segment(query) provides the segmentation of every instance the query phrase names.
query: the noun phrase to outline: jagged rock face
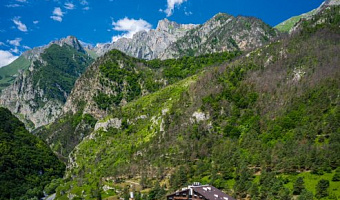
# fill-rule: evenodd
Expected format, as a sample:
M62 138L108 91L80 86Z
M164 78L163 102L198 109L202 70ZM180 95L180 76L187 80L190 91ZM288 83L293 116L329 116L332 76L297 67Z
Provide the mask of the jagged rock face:
M28 71L20 74L14 83L3 91L0 98L0 104L5 107L6 107L14 113L19 115L18 117L25 122L26 126L31 129L35 127L39 127L47 124L53 121L58 117L61 112L62 103L58 101L51 100L47 100L44 96L44 91L39 88L35 88L33 84L32 76L32 72ZM39 106L36 100L41 99L45 105Z
M40 47L36 47L23 53L22 55L27 59L31 61L35 59L38 59L40 54L49 46L42 46Z
M96 60L76 82L74 88L69 96L63 109L63 113L70 113L74 114L81 110L83 113L87 113L98 119L100 119L107 116L108 112L112 107L125 105L128 102L139 96L144 95L149 93L147 86L144 86L145 77L151 77L156 78L155 73L144 65L141 60L130 57L123 53L117 50L112 50Z
M95 64L104 58L99 58L95 63L88 67L86 71L75 83L75 85L65 104L63 108L63 113L68 113L70 112L74 114L79 110L79 104L86 100L86 104L84 109L84 113L89 113L97 118L101 118L105 116L105 112L97 108L96 103L92 100L98 90L105 92L109 91L109 88L106 88L101 85L99 79L100 81L99 65Z
M129 55L137 58L150 60L153 59L165 59L176 58L184 56L196 56L208 53L238 50L249 50L261 46L275 37L277 32L260 20L255 18L245 17L234 17L230 15L219 13L203 25L183 24L179 24L166 19L159 21L157 28L149 31L142 31L137 33L131 38L121 38L116 42L109 44L99 44L93 49L98 55L102 55L106 52L113 49L117 49Z
M106 52L110 50L115 49L119 50L129 55L137 58L150 60L153 59L158 58L160 54L164 52L167 47L174 42L185 35L187 31L193 29L197 25L189 24L184 25L173 22L166 19L159 21L157 28L154 30L146 31L142 31L137 33L131 38L121 38L116 42L109 44L101 44L96 46L95 50L98 55L102 55Z
M33 48L33 49L26 51L22 54L24 57L31 61L35 60L39 58L40 54L44 52L44 50L51 46L52 44L56 44L60 46L67 45L68 45L74 48L79 51L83 51L84 53L84 49L80 42L76 37L72 36L67 36L67 37L62 39L53 41L51 42L47 45L42 46Z
M78 51L82 52L86 52L85 51L83 47L79 41L78 39L73 36L69 36L63 39L54 41L50 43L50 45L52 44L56 44L60 46L67 45L71 46L72 47Z
M277 32L260 20L255 18L245 17L240 16L236 17L221 13L215 16L204 24L191 30L184 36L170 45L160 57L162 59L177 58L185 55L190 56L196 56L208 53L227 51L241 50L243 51L255 48L260 46L276 37Z
M340 5L340 0L327 0L326 2L325 0L325 5L333 6L336 5Z
M75 81L92 61L85 53L78 40L73 37L68 37L59 41L55 41L46 46L37 48L24 53L25 57L32 61L28 70L21 72L16 79L14 83L2 91L0 98L0 105L6 107L23 120L28 128L33 129L53 122L61 113L62 109L67 97L71 90Z

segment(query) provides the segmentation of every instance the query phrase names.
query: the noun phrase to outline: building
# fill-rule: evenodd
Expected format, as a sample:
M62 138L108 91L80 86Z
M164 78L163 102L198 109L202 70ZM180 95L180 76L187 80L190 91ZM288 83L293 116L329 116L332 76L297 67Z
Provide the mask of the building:
M224 193L220 190L212 186L208 185L201 185L198 183L194 183L194 184L174 193L167 196L167 200L236 200L236 199Z

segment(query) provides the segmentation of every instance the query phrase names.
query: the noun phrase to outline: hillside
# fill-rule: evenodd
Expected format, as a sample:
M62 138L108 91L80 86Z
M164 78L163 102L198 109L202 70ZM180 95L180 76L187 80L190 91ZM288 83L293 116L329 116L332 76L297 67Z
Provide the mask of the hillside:
M198 57L185 57L177 60L173 59L163 61L157 60L147 61L130 57L120 51L112 50L94 62L76 82L74 87L63 109L64 114L55 122L47 126L35 131L35 133L48 142L53 150L62 156L67 157L72 150L85 137L92 132L98 119L102 119L118 111L122 107L135 100L153 93L161 89L202 71L207 67L229 61L241 53L237 52L230 52L211 54ZM114 126L114 122L110 122L99 126Z
M57 199L67 199L71 197L89 199L99 199L111 196L125 197L129 190L137 193L141 192L150 199L163 198L165 193L169 193L195 181L212 184L240 199L296 199L335 199L340 197L339 177L340 127L340 72L338 55L340 51L340 6L335 6L323 10L309 20L303 20L295 33L231 61L227 59L224 63L212 67L202 66L204 70L199 70L179 76L173 74L176 79L167 78L167 83L143 93L142 80L148 77L152 80L166 76L165 69L158 71L158 66L163 66L162 61L141 62L116 51L107 54L93 66L78 80L65 108L72 113L83 112L80 119L86 119L86 112L98 118L97 122L91 120L92 128L80 143L70 154L64 182L57 188ZM185 72L186 67L173 70L180 66L175 64L170 72ZM82 99L90 101L83 106ZM130 182L137 182L132 188ZM130 82L129 77L137 79ZM92 84L87 86L90 79Z
M4 108L0 108L0 145L1 149L0 154L0 200L11 199L15 200L20 199L24 199L39 198L43 197L43 189L52 179L61 178L65 169L65 165L61 163L44 142L28 132L25 128L24 124L17 119L10 111Z
M29 65L30 65L30 61L23 56L20 56L19 58L14 61L10 64L4 67L0 68L0 92L5 88L11 85L14 81L20 70L24 70L28 69Z
M294 16L282 22L274 27L275 28L281 32L285 32L290 33L296 29L299 25L299 23L300 21L312 18L312 17L320 12L330 6L333 6L340 5L340 1L338 0L326 0L317 8L313 10L303 14L296 16Z
M62 107L65 102L67 97L71 91L76 80L85 70L93 60L85 51L76 38L72 37L68 37L59 41L55 41L43 48L38 53L33 55L32 63L29 69L24 70L18 75L13 83L5 89L2 92L0 96L0 104L9 109L21 119L25 122L26 126L32 129L42 126L54 121L61 112Z
M283 32L290 32L295 25L302 19L310 17L317 13L317 9L315 9L311 11L297 16L292 17L288 19L283 22L282 22L274 27L275 28L280 31Z

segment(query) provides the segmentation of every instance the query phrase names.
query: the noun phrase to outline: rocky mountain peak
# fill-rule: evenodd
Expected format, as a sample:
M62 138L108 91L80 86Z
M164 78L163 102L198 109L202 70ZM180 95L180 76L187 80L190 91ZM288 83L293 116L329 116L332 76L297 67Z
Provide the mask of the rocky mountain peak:
M66 44L67 45L68 45L72 47L78 51L82 52L86 52L85 51L79 40L76 37L72 36L67 36L66 38L62 38L62 39L51 42L51 44L56 44L60 46L62 46Z
M222 12L218 13L212 17L210 21L213 20L218 21L226 19L233 18L233 16L225 13L220 13Z
M324 5L332 6L336 5L340 5L340 0L326 0L324 3Z
M164 19L159 21L156 29L157 31L161 31L170 32L174 29L176 29L180 27L180 24L176 23L177 22L170 21L166 18Z
M173 21L171 21L166 18L164 19L159 21L157 26L156 31L163 32L167 32L172 34L180 29L187 30L189 30L197 26L198 25L192 24L180 24Z

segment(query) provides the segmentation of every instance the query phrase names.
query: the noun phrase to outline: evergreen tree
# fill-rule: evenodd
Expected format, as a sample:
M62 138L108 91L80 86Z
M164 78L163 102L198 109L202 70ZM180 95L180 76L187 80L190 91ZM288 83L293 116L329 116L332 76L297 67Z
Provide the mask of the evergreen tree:
M300 193L302 194L296 199L299 200L313 200L313 193L308 191L309 190L304 190Z
M328 180L321 179L318 183L316 187L316 196L317 198L321 198L325 197L329 195L328 193L328 189L330 184Z
M283 200L291 200L292 198L290 192L291 191L287 188L283 187L279 190L278 195L278 199Z
M305 189L304 182L303 178L301 177L297 177L299 178L295 181L293 190L293 194L296 195L300 195L303 190Z
M337 168L334 175L332 179L332 181L337 181L335 182L340 181L340 168Z
M130 196L129 189L128 187L125 187L123 191L123 199L125 200L129 200Z
M183 186L187 183L187 179L186 168L185 170L184 166L180 166L180 168L175 173L171 175L170 180L170 184L172 188L173 189L175 190Z
M250 192L249 190L251 197L251 199L254 200L260 200L259 195L259 187L257 183L253 183L251 189L250 187Z
M154 187L150 192L148 196L148 200L159 200L163 199L166 193L165 189L163 188L165 187L161 187L158 182L157 182Z
M135 200L142 200L142 194L139 192L134 192L134 196Z
M252 174L248 168L244 162L237 171L239 175L236 177L236 181L234 186L234 190L237 196L243 198L245 198L247 194L248 188L249 190L251 186L251 182Z

